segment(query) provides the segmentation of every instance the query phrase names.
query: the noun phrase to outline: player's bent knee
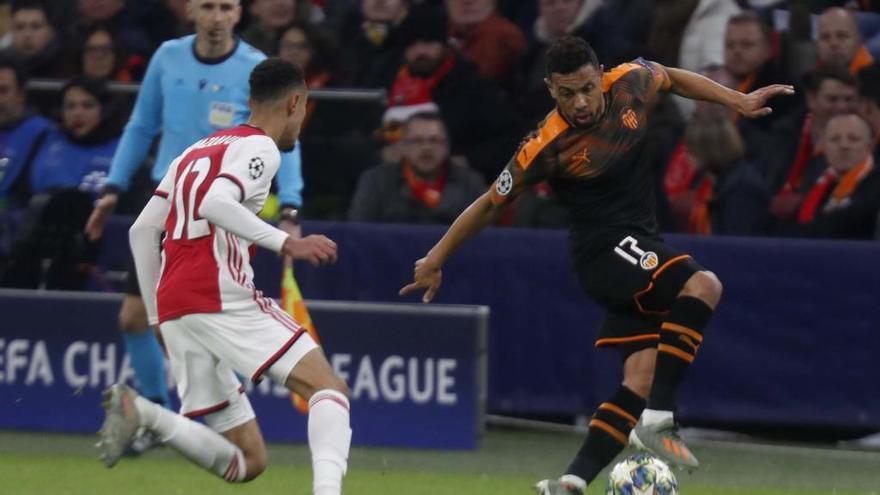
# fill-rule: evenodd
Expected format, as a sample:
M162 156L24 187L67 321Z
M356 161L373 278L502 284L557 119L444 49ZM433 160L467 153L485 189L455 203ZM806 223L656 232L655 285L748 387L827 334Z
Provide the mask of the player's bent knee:
M713 272L707 271L700 271L690 277L682 290L680 295L694 297L702 300L714 308L719 302L723 292L723 286L720 280Z

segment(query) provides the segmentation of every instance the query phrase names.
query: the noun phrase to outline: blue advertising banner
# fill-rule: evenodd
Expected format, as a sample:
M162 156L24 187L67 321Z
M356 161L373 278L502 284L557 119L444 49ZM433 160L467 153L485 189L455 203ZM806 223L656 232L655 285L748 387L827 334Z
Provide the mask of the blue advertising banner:
M481 432L486 392L486 350L488 311L485 307L385 304L309 301L309 309L333 369L349 384L352 398L352 427L354 444L454 449L475 449ZM121 297L116 295L0 290L0 412L0 429L20 429L77 432L95 432L104 416L100 408L100 390L115 382L134 382L133 372L115 326ZM249 384L249 394L265 437L271 441L303 442L307 440L307 417L294 410L287 389L264 380L258 385Z
M856 241L668 235L666 241L717 274L725 286L723 299L706 332L706 340L681 390L678 412L681 420L712 424L734 423L880 429L880 394L873 393L880 370L880 270L878 242ZM565 231L490 228L464 245L444 266L443 285L434 301L447 304L476 304L490 307L488 410L496 415L588 415L615 390L621 379L619 355L613 350L596 350L593 346L603 313L579 286L572 273ZM413 264L443 235L446 227L305 221L303 233L323 233L338 243L340 256L335 266L315 268L303 263L296 268L297 280L307 298L342 301L416 302L419 296L399 297L398 290L412 279ZM115 280L126 263L127 219L116 219L106 229L101 265L110 280ZM279 257L263 251L254 261L255 278L268 294L277 296L281 274ZM540 360L541 366L523 366Z

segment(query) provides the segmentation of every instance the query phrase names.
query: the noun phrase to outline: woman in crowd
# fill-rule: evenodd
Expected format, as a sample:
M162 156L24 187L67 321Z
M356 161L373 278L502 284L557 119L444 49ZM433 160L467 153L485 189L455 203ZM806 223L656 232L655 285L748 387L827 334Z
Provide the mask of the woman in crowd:
M141 79L145 69L146 59L139 55L130 55L126 48L110 29L103 25L97 24L87 29L83 35L78 51L74 59L75 68L74 73L84 77L122 82L133 82Z
M279 57L298 65L304 70L307 86L311 89L319 89L328 87L337 82L337 75L338 50L332 37L328 34L316 27L300 21L294 21L282 29L278 38L277 51ZM307 109L307 115L304 125L311 119L317 102L313 99L308 102Z
M89 79L76 79L66 84L62 91L61 126L52 125L31 163L29 182L32 196L9 260L0 269L0 286L7 287L75 290L82 289L92 275L97 255L97 246L84 238L83 229L94 202L102 188L108 172L111 160L120 139L121 127L116 120L104 81Z
M104 183L112 157L120 140L121 128L115 114L109 93L104 82L93 79L81 78L70 81L62 90L61 125L51 129L32 163L31 178L32 194L46 193L57 189L72 188L97 195Z

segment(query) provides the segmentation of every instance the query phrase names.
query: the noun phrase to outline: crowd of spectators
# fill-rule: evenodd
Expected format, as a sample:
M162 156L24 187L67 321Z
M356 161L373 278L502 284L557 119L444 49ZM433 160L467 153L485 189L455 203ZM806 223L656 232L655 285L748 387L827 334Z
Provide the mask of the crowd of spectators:
M770 101L774 114L758 120L748 120L717 106L666 96L653 109L644 155L656 172L658 213L664 231L709 235L768 235L865 239L880 239L880 173L875 162L880 142L880 24L880 1L795 0L242 0L242 20L236 28L241 40L270 55L279 55L304 67L310 88L368 88L386 91L375 119L364 124L357 106L312 100L303 141L306 217L404 223L448 223L495 178L522 139L553 107L545 85L544 53L550 41L567 33L582 37L592 45L606 70L639 56L697 72L744 93L774 82L795 84L797 96ZM138 83L159 44L192 31L187 18L188 3L207 0L0 0L0 212L7 214L47 202L43 196L70 189L94 197L100 191L130 107L131 95L112 91L112 83ZM518 199L499 224L526 227L565 227L567 220L547 184L539 184ZM61 93L27 90L35 79L58 79Z

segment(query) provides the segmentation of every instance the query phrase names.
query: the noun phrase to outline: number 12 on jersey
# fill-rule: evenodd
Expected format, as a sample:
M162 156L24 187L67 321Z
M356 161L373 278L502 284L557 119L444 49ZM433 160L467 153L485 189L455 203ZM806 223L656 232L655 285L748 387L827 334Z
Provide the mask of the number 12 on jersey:
M196 239L210 234L210 227L208 221L201 218L197 219L195 213L198 206L197 201L198 189L205 181L211 168L211 159L207 157L202 157L188 163L180 175L175 186L173 204L176 220L172 234L172 238L176 240L183 238L185 229L187 240ZM196 174L192 180L188 180L191 174Z

